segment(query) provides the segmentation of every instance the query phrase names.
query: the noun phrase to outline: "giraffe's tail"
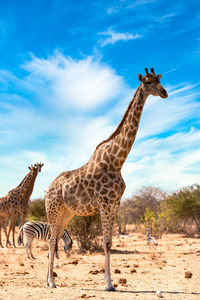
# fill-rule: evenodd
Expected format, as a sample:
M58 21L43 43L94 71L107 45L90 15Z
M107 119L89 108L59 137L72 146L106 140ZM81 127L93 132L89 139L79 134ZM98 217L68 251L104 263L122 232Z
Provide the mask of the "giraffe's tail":
M21 226L20 230L19 228L18 239L18 245L20 246L23 242L23 226Z

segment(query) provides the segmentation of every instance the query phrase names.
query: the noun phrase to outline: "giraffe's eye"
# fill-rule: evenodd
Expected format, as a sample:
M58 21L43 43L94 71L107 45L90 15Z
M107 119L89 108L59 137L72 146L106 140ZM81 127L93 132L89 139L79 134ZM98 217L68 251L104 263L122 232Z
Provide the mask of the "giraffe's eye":
M146 84L149 85L151 84L151 81L146 81Z

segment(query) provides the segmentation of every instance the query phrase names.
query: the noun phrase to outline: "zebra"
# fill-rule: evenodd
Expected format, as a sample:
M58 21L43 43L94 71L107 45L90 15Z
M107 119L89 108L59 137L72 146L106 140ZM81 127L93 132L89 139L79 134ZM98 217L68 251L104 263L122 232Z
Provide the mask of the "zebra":
M30 258L35 259L32 252L32 243L35 237L36 238L42 240L47 240L50 236L49 227L47 223L38 221L40 222L28 222L26 223L20 228L18 236L18 245L21 245L23 240L22 241L23 232L26 238L26 252L27 258ZM64 251L67 252L67 250L72 248L72 246L73 242L68 233L65 229L64 232L61 238L62 238L65 244L64 247ZM56 258L60 258L58 256L58 245L56 242Z
M155 237L151 237L150 234L150 229L148 228L146 228L147 236L147 243L150 249L151 248L156 248L157 245L158 247L158 243Z

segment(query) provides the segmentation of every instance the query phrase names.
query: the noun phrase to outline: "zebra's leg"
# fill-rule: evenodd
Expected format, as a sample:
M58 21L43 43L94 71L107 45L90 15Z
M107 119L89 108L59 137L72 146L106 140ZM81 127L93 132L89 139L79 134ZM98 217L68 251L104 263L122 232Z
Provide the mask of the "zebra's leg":
M29 238L29 252L32 259L36 259L37 258L33 255L32 250L32 245L34 237L33 236L30 240Z
M30 258L29 253L29 246L27 241L26 244L26 252L27 258Z
M35 258L32 252L32 244L34 237L30 236L32 237L26 236L27 241L26 244L26 250L27 258L32 259L30 258L34 259L35 259Z
M30 247L30 254L32 259L36 259L37 258L33 255L32 251L32 247Z

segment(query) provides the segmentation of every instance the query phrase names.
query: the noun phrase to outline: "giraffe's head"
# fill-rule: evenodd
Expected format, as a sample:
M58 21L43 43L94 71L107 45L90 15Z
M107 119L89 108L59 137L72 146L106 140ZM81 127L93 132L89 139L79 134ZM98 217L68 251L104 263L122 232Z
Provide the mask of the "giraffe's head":
M35 166L32 165L28 167L31 172L34 171L35 171Z
M42 163L38 163L34 165L37 170L37 172L41 172L41 169L44 164Z
M166 91L160 83L160 78L161 80L162 75L156 75L153 68L151 68L151 73L148 73L148 69L146 67L145 69L146 73L145 76L143 76L140 74L138 74L138 77L140 81L141 81L144 86L145 90L150 94L155 96L159 96L162 98L167 98L168 96L167 92Z

